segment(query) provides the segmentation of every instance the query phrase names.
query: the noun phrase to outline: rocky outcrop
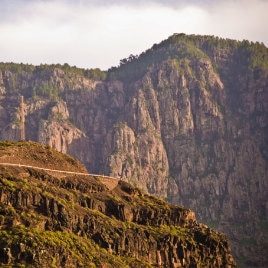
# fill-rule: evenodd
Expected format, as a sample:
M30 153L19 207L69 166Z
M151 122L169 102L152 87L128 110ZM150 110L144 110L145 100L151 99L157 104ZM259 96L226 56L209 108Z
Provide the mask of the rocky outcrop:
M63 152L68 152L82 161L90 172L110 175L121 178L153 194L163 197L175 204L182 204L196 211L197 218L209 225L223 231L230 237L235 256L240 260L242 266L267 266L266 249L268 213L267 208L267 113L268 92L267 49L263 44L227 40L205 36L188 36L180 34L170 37L137 57L125 59L119 67L110 69L105 80L93 80L80 69L63 66L10 66L2 64L0 80L0 139L19 139L19 117L17 109L19 102L19 94L24 94L26 103L26 138L44 142ZM253 249L258 253L252 254Z
M0 264L14 266L29 265L33 267L48 266L71 267L92 267L96 266L101 267L152 267L236 267L226 237L210 228L196 221L194 212L186 208L168 204L162 200L144 193L126 182L120 180L114 189L110 190L102 183L101 179L80 175L50 175L45 171L28 168L19 165L12 167L0 164ZM15 161L24 164L23 151L28 153L24 156L35 158L37 151L40 156L40 165L42 166L48 153L63 164L64 168L72 170L77 168L76 161L68 159L46 147L31 143L23 143L16 144L4 143L0 144L0 148L2 152L1 159L6 155ZM9 156L15 148L19 150L18 155ZM63 159L69 160L64 163ZM57 169L62 167L57 165ZM101 248L101 254L98 249Z

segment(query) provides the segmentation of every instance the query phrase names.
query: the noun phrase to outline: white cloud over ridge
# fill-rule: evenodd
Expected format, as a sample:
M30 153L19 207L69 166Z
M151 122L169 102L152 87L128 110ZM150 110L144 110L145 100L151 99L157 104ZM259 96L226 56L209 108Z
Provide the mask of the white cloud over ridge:
M205 34L241 40L245 39L262 42L268 45L268 33L264 26L268 24L266 13L268 9L268 2L264 0L235 0L219 1L205 0L201 1L193 0L189 1L161 0L142 1L104 0L35 0L1 0L0 7L0 61L9 62L19 62L36 64L45 63L67 63L81 67L88 68L98 67L105 69L118 64L120 59L124 58L131 54L138 54L166 38L175 32L182 32L192 34Z

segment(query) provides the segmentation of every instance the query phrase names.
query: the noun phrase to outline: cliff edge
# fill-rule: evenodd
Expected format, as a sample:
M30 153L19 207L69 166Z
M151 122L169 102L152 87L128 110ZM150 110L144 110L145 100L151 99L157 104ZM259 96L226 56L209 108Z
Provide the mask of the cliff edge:
M50 147L31 142L0 142L0 265L16 266L31 265L31 267L237 267L231 254L226 236L196 221L194 212L183 207L169 204L160 199L144 193L126 182L118 180L110 190L102 181L107 184L107 178L95 177L88 175L84 167L76 160L64 154L54 151ZM64 170L68 173L58 172L54 170Z

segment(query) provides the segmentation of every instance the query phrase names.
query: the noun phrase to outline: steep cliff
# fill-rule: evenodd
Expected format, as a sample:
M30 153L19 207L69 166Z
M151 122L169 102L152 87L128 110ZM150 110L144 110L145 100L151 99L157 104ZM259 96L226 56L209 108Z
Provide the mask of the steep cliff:
M103 181L110 184L115 179L103 179L81 174L86 172L84 167L77 161L68 156L54 151L49 147L34 143L24 142L14 143L6 142L0 144L0 266L17 267L27 266L36 267L163 267L236 267L225 236L196 221L194 212L182 207L171 205L159 199L144 193L140 190L123 181L116 180L113 189L107 188ZM80 173L76 174L55 172L55 169L63 171ZM2 163L12 163L12 166Z
M19 95L24 94L26 102L26 138L48 144L60 151L67 152L81 160L91 172L119 177L148 192L165 198L175 204L182 204L198 212L197 218L225 233L230 237L234 254L240 262L241 267L246 266L264 267L268 265L267 254L267 245L268 211L267 204L267 180L268 138L267 134L268 102L268 49L262 44L221 39L207 36L189 36L177 33L138 56L132 56L121 61L120 66L111 68L107 73L91 70L84 70L59 65L34 67L26 65L2 64L0 76L0 139L19 139L19 116L17 108L19 104Z

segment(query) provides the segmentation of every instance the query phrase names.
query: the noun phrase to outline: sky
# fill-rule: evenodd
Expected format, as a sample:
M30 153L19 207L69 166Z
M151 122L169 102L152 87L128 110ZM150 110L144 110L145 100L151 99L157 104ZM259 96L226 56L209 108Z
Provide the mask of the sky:
M6 62L27 63L36 65L43 64L67 64L83 68L98 68L105 70L113 66L117 66L122 58L126 58L131 54L137 55L165 39L174 33L199 34L211 35L238 40L245 40L262 42L268 47L268 0L124 0L0 0L0 62Z

